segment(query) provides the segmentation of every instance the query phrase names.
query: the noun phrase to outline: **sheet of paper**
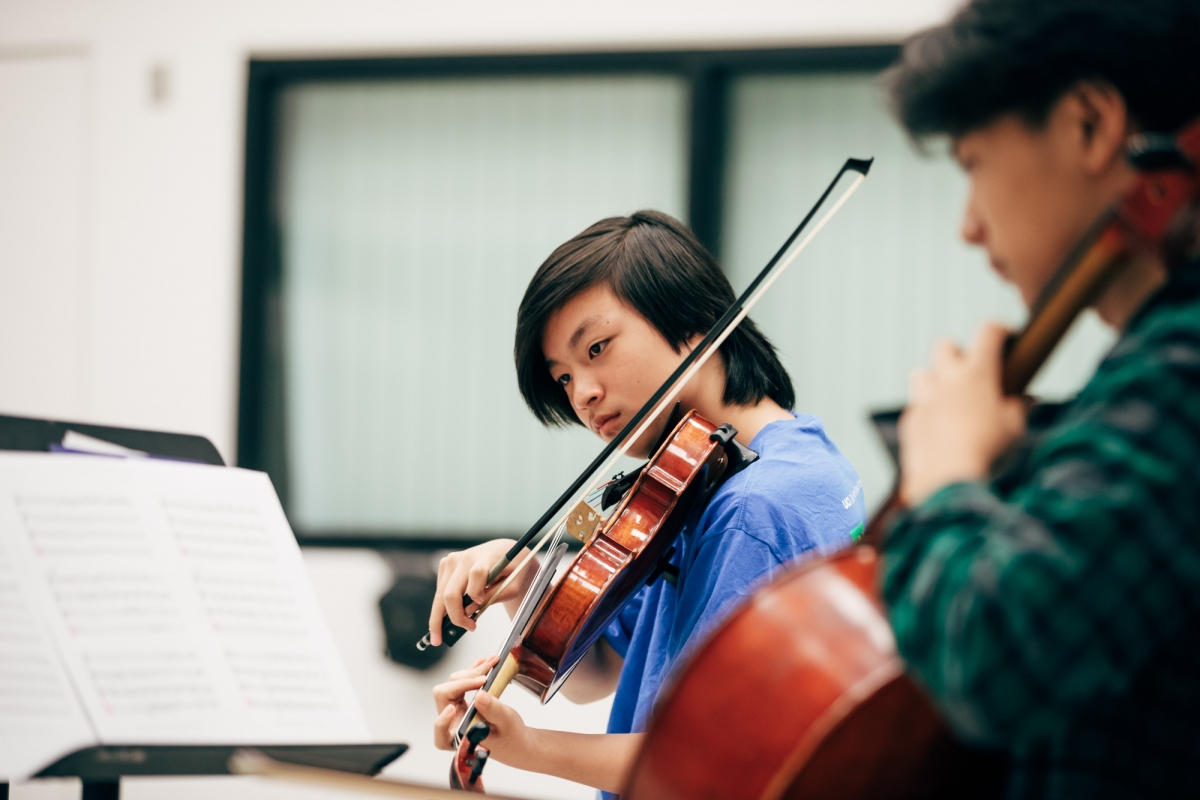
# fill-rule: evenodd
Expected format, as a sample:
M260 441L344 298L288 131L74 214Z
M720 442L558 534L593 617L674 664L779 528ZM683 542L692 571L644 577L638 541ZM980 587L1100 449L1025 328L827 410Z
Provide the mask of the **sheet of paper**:
M39 619L11 550L0 536L0 782L24 780L46 764L48 754L67 752L96 743L97 737L88 723L43 622Z
M60 446L63 451L84 454L104 455L122 457L147 457L147 452L133 449L71 430L67 430L62 439Z
M299 550L267 476L252 471L168 462L18 453L0 455L0 540L17 555L32 579L26 582L44 613L92 724L103 743L344 743L368 741L366 726L307 579Z

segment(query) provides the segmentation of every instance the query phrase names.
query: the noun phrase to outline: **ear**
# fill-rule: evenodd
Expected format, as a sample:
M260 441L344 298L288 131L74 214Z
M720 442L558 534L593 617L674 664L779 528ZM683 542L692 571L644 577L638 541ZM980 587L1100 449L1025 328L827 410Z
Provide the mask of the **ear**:
M1059 103L1059 110L1063 112L1081 159L1080 164L1088 174L1100 175L1112 169L1115 162L1123 164L1126 138L1133 132L1123 96L1109 84L1093 82L1083 82L1073 86Z

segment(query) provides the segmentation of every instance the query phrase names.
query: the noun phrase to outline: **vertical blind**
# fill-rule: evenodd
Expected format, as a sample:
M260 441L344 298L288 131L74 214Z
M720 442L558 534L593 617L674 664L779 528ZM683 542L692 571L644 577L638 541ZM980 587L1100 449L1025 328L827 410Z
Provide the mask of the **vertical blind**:
M781 352L797 390L798 410L816 413L863 477L869 507L886 496L892 476L891 464L868 421L869 412L903 404L910 369L927 364L931 345L939 335L969 343L978 324L987 317L1016 326L1024 317L1017 295L992 273L982 252L963 244L957 235L967 188L965 179L946 153L920 154L888 115L873 74L744 77L732 85L726 213L722 242L725 266L736 289L745 285L776 249L847 157L876 157L868 180L752 314ZM1096 319L1085 316L1032 387L1034 393L1053 399L1075 392L1113 341Z
M278 203L282 241L286 450L289 460L289 516L305 533L340 532L482 537L522 531L599 449L601 443L583 429L546 431L528 413L517 390L511 354L517 306L532 273L556 246L601 218L652 206L682 217L686 198L686 85L674 76L628 76L411 80L303 85L287 89L283 97Z

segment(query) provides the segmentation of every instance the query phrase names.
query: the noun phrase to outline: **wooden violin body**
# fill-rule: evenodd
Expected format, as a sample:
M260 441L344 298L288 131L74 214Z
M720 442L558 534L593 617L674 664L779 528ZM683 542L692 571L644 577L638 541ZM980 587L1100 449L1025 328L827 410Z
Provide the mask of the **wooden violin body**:
M692 508L707 499L727 475L730 459L716 434L717 426L692 411L686 415L647 466L606 525L580 551L561 580L546 595L514 654L522 667L513 680L548 701L629 598L659 572Z
M560 580L542 597L507 665L508 678L534 692L545 702L552 697L623 606L643 585L657 577L691 511L708 500L714 490L738 468L754 456L732 440L736 432L728 426L717 426L692 411L686 414L652 457L607 522L578 553ZM479 743L463 737L452 771L452 785L483 791L478 776Z

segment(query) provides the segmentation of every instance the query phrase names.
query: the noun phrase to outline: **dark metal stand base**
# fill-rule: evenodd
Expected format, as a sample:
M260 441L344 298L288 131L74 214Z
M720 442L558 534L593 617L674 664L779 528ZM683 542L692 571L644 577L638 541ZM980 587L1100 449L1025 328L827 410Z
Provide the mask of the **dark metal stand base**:
M120 793L120 785L118 781L89 782L85 781L82 785L82 789L81 800L118 800Z
M82 787L82 800L119 800L119 780L110 782L83 782ZM0 782L0 800L8 800L9 794L9 784Z

